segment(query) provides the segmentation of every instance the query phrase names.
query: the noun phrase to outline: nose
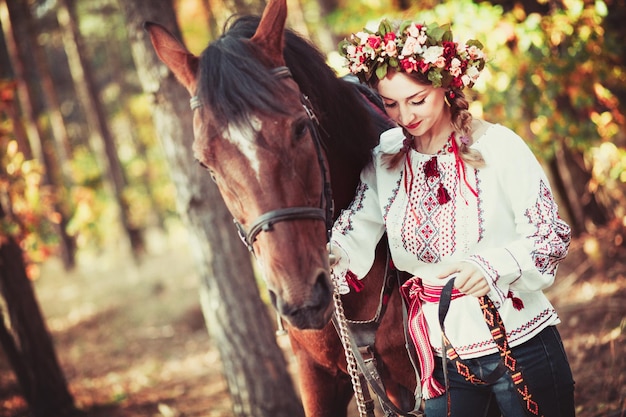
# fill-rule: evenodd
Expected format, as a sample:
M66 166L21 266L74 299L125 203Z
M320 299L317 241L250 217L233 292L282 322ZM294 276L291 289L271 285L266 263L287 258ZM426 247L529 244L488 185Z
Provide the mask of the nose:
M398 122L402 125L404 126L408 125L413 121L414 115L407 106L400 106L399 111L399 118Z

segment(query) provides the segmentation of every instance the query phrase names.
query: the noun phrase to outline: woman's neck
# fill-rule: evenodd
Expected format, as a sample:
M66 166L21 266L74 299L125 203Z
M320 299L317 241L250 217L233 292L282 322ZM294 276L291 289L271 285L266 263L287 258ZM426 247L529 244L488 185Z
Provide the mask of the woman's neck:
M421 153L434 155L442 149L448 141L451 134L454 130L449 112L446 111L442 112L442 117L433 125L429 131L419 137L415 137L415 149Z

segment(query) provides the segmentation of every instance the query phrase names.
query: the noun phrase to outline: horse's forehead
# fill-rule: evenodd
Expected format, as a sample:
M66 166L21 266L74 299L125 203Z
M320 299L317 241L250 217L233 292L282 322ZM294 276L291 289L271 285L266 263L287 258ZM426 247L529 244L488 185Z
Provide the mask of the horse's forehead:
M260 179L260 160L258 152L258 147L255 143L256 137L263 127L263 121L259 118L255 116L250 116L247 123L230 123L225 130L223 134L223 139L233 144L248 161L250 166L259 181Z
M218 148L225 152L232 152L235 150L246 160L245 164L251 168L257 179L260 179L260 175L261 163L258 150L257 141L257 137L263 128L263 123L262 119L253 115L247 118L246 121L237 123L233 122L229 123L226 127L219 129L221 133L215 136L209 135L207 125L198 117L194 118L194 133L195 139L193 145L193 150L197 160L203 161L205 155L213 154L214 150ZM230 159L230 157L223 154L212 156L223 160ZM218 146L218 141L224 143L228 143L232 146ZM207 148L214 147L213 150Z

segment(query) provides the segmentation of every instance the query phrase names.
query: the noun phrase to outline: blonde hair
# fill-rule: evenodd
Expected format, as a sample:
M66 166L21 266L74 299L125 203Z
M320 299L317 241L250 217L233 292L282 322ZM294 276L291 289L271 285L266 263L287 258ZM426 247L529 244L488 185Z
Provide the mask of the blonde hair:
M461 89L450 88L446 93L446 102L450 108L452 124L456 131L461 133L461 137L469 138L467 141L462 141L460 137L455 137L459 151L459 155L463 162L472 167L478 169L484 167L485 163L482 154L478 150L470 148L473 142L472 131L472 124L473 118L469 110L469 103ZM384 164L390 169L397 167L404 158L409 149L403 148L398 153L392 154L385 154L382 156ZM403 128L406 137L410 137L410 134Z

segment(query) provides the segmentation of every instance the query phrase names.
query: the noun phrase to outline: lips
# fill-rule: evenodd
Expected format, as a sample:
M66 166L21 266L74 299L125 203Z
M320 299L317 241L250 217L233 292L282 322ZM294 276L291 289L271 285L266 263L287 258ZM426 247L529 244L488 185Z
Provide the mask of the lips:
M418 122L408 125L404 126L409 130L412 130L420 126L421 122L420 120L419 122Z

